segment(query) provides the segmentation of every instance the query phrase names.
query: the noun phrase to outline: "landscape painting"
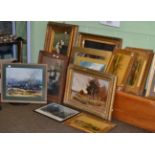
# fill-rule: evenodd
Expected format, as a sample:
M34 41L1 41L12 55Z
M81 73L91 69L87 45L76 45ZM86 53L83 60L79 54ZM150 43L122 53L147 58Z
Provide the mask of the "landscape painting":
M80 63L80 67L81 65L82 67L94 70L103 72L105 68L105 65L104 64L94 63L93 62L81 61Z
M42 96L42 82L43 84L42 70L40 69L22 68L16 68L8 67L6 70L6 92L7 96L21 96L25 97Z
M2 67L2 78L4 82L2 88L2 99L6 100L10 100L10 102L34 102L45 103L46 101L46 77L46 66L44 65L29 65L15 64L13 65L9 64L4 64Z

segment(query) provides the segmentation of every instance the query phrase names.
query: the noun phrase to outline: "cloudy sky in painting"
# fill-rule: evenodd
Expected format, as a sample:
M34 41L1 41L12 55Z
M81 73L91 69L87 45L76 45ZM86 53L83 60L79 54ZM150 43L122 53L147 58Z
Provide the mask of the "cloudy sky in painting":
M34 78L33 79L42 81L42 71L43 73L42 69L38 69L24 68L15 68L7 67L6 70L6 74L7 80L9 77L9 79L24 80L30 79Z
M73 77L72 90L76 91L85 90L86 90L86 89L89 84L88 82L93 79L95 79L91 76L90 76L78 73L73 73ZM109 82L104 80L99 79L99 83L101 87L105 86L107 89Z

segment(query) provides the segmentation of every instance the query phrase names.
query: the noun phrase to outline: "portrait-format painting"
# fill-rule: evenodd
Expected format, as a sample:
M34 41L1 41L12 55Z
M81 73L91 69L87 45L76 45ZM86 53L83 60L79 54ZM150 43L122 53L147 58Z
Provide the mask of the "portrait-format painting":
M40 51L39 57L39 61L38 62L42 64L47 64L47 93L48 97L47 100L50 101L54 102L61 103L63 99L64 89L66 76L66 72L67 68L68 58L62 55L50 53L45 51Z
M124 87L124 86L126 82L131 69L134 62L135 54L133 52L122 49L117 49L119 50L115 50L115 52L113 52L111 59L106 70L106 73L108 73L116 75L118 79L117 80L117 86Z
M78 26L74 25L66 24L64 23L48 22L47 27L45 39L44 50L49 52L53 52L57 54L61 54L69 57L70 55L70 53L75 42L76 34L77 34Z
M112 123L104 120L93 115L88 114L84 113L80 113L79 115L75 116L74 117L69 119L65 121L65 124L70 126L76 128L85 132L92 133L101 133L110 131L111 129L115 127L116 126Z
M131 51L135 53L136 54L134 63L132 67L131 71L127 80L126 86L125 87L125 91L130 93L138 95L142 95L143 94L146 82L150 68L153 56L153 51L151 50L136 48L127 47L126 49Z
M47 100L46 93L47 95L46 90L47 87L46 82L46 65L39 65L21 64L2 64L2 101L5 102L19 102L24 103L46 103Z
M34 111L44 115L48 117L56 120L61 122L71 117L73 117L73 116L78 114L79 113L78 111L62 105L55 103L52 103L48 104L45 106L39 108Z
M80 109L97 115L105 119L110 119L112 105L113 103L114 94L116 81L116 77L112 75L103 74L96 74L99 72L95 72L92 74L91 70L82 70L81 68L77 67L74 66L72 69L71 65L67 76L67 82L66 86L67 86L65 93L65 104L68 104L72 106Z

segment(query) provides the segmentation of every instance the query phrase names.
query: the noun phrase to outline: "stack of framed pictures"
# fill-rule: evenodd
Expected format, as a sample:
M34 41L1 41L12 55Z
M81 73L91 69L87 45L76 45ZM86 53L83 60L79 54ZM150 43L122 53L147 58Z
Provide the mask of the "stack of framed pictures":
M72 49L73 45L74 46L77 33L78 29L78 26L74 25L67 24L63 23L52 22L48 22L46 32L44 47L44 50L48 52L53 52L55 53L64 55L70 57L70 53Z

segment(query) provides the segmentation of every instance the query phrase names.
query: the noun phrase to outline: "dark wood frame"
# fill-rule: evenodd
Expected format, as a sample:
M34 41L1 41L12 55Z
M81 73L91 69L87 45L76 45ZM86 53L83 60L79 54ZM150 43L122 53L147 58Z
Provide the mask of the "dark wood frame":
M55 34L55 32L68 32L70 33L70 37L68 47L66 53L67 51L67 56L70 57L70 53L75 43L76 37L78 30L78 26L76 25L67 24L63 23L52 22L48 22L46 32L44 47L44 50L50 52L56 52L55 48L53 46Z
M125 49L129 51L134 52L136 54L135 59L135 61L133 65L130 73L128 77L127 82L125 85L125 89L123 89L127 92L132 93L138 95L143 95L146 82L148 75L152 60L153 56L153 50L144 49L138 48L126 47ZM135 77L132 77L132 73L135 74L137 70L137 82L136 82L133 87L130 83L129 85L129 80L133 80L131 79ZM138 70L139 67L139 72ZM137 66L137 69L136 68Z
M95 43L104 44L110 46L114 46L114 49L112 50L107 50L112 52L113 50L114 52L114 50L122 47L122 39L120 38L111 37L98 35L85 33L80 33L78 36L78 47L80 47L87 48L87 47L85 47L85 42L88 41L94 42L95 45ZM100 50L106 50L108 49L100 48ZM94 49L98 49L96 48L94 47ZM89 46L88 49L89 48L90 48Z
M91 71L93 70L83 68L78 66L72 65L70 65L68 69L67 75L67 79L65 93L64 100L64 104L66 104L69 106L79 109L83 110L98 116L106 120L111 120L111 114L112 116L114 98L115 94L116 82L117 79L116 76L109 74L104 73L100 73L96 71ZM81 96L77 96L78 98L78 102L76 99L76 103L72 96L72 86L73 74L76 73L81 74L92 77L95 79L99 79L104 81L108 81L109 83L107 93L107 97L105 102L103 101L102 101L104 105L101 105L102 107L98 106L100 107L94 108L96 107L87 106L87 102L91 100L92 99L86 98L85 97L83 101L81 98ZM101 108L102 108L103 111L102 112L101 113ZM104 106L104 111L103 108L103 107Z
M122 89L125 85L131 69L134 62L135 56L136 55L132 52L124 49L118 49L114 51L108 66L106 70L106 73L108 73L116 75L118 80L117 81L117 86L121 88ZM125 73L122 75L118 73L114 73L119 66L118 65L120 64L116 65L116 68L114 68L115 64L114 64L117 58L119 58L119 56L130 57L128 63L125 65L126 64L122 64L125 66L123 71ZM112 66L113 67L112 71L113 70L112 72L111 70ZM120 79L121 77L121 81Z
M63 68L61 72L60 79L60 86L58 95L54 95L47 93L47 101L50 102L52 102L50 101L60 103L64 100L63 99L65 84L66 74L68 63L68 58L62 55L51 53L50 53L46 51L40 51L38 60L38 64L39 63L43 64L41 63L46 63L48 67L48 64L45 62L44 61L44 57L49 57L47 58L51 59L51 63L52 65L52 60L55 61L62 61L63 65Z

